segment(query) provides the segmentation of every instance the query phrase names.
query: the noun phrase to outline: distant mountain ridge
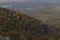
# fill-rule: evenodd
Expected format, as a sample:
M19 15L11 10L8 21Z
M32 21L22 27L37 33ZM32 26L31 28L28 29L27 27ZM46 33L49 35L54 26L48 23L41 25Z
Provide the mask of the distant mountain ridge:
M17 2L4 2L0 3L2 5L11 5L16 8L27 7L35 7L46 6L44 7L49 6L60 6L60 5L59 1L58 3L54 2L47 2L35 1L29 1L21 2L15 1Z

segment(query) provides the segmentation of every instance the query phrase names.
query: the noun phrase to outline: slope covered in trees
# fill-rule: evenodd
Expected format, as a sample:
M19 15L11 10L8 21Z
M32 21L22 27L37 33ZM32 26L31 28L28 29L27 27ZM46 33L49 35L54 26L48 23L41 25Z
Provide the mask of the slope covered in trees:
M41 38L39 37L43 37L44 33L44 25L41 21L37 20L36 19L32 17L27 15L20 12L15 11L4 8L1 8L0 6L0 35L7 36L8 36L12 39L10 40L40 40Z
M35 18L25 14L21 12L18 12L18 11L13 11L14 10L6 9L6 8L2 8L0 7L0 35L5 37L8 36L10 38L10 40L60 40L60 29L56 28L56 26L53 26L53 25L56 25L54 24L55 23L56 19L54 18L54 20L53 21L49 19L50 21L48 21L49 25L45 25L46 24L46 22L45 23L42 23L43 20L45 20L44 18L43 20L41 19L41 16L40 16L40 20L37 20L39 18L37 17L37 19L34 18ZM50 25L50 21L52 21L51 24L53 24L53 25ZM45 32L48 31L48 33ZM48 28L45 27L47 26ZM41 22L40 20L42 20ZM54 23L52 23L52 22L54 22ZM45 17L45 16L42 16ZM47 20L46 21L47 21ZM55 20L55 21L54 20ZM59 26L59 25L58 25ZM6 40L6 39L5 40Z

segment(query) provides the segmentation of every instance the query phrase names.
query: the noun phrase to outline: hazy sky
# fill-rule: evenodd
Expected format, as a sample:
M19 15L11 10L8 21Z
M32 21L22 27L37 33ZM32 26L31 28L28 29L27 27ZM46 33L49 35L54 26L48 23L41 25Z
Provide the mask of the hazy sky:
M11 1L28 1L26 0L0 0L0 2Z
M42 1L53 2L59 2L60 0L0 0L0 2L11 1Z

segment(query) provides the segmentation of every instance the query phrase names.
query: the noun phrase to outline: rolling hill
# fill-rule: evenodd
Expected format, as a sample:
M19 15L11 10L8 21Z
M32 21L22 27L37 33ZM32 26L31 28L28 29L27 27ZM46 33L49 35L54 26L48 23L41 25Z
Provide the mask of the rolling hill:
M0 36L3 36L4 38L8 36L10 38L10 40L60 40L60 29L59 29L59 26L60 24L59 24L59 18L58 18L59 16L57 15L58 16L57 19L56 19L55 15L53 16L53 15L48 15L47 13L46 15L41 15L42 14L38 15L38 18L37 15L35 17L33 17L22 12L11 10L10 9L2 8L2 7L0 7ZM44 18L47 17L48 17L46 21ZM46 23L48 26L47 26L47 29L45 28L46 27ZM46 30L48 33L45 33ZM40 19L39 21L38 19ZM48 19L48 18L50 18ZM41 21L41 20L43 20ZM52 18L53 17L53 18ZM45 22L44 22L45 21ZM56 27L57 26L57 27ZM5 40L6 40L6 39Z
M45 35L44 32L44 24L42 23L43 22L36 19L35 18L22 13L22 12L15 11L4 8L1 8L0 6L0 35L7 37L5 36L7 36L11 38L11 40L36 40L40 39L41 36Z

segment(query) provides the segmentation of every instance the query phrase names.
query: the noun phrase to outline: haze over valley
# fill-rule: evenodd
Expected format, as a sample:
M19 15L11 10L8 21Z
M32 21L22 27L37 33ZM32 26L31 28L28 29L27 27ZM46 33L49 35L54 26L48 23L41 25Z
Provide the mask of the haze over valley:
M60 0L0 0L0 40L60 40Z

